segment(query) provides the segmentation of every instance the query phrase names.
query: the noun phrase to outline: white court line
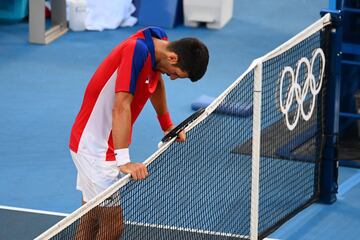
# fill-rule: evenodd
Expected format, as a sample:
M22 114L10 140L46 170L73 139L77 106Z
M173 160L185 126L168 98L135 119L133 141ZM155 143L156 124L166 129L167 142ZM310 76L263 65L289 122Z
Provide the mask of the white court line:
M217 232L209 231L205 231L196 229L180 228L169 226L151 224L147 224L134 222L126 221L126 224L135 225L145 226L150 227L157 227L167 229L179 230L192 232L196 233L200 233L213 235L226 236L231 236L235 237L248 238L248 236L244 235L237 235L226 233ZM23 208L0 205L0 209L16 211L20 212L24 212L40 214L55 216L61 216L65 217L69 215L70 214L51 211L37 210L35 209ZM279 240L281 239L273 238L266 238L263 240Z
M70 214L57 212L50 211L38 210L34 209L22 208L8 206L0 205L0 209L16 211L23 212L33 213L40 214L56 216L61 216L65 217L69 215Z
M187 232L197 233L201 234L205 234L213 236L214 235L219 236L234 237L241 238L241 239L245 238L249 239L249 236L223 232L207 231L209 230L196 229L180 227L164 225L156 224L152 224L137 222L127 221L124 223L131 225L148 227L153 228L163 229L180 231Z
M183 228L179 228L175 227L162 225L148 224L134 222L126 221L126 224L143 226L152 227L156 227L165 229L169 229L187 231L197 233L210 234L222 236L231 236L235 237L248 238L248 236L244 235L237 235L226 233L217 232L200 230L196 229ZM32 213L49 215L54 216L61 216L65 217L69 215L70 214L57 212L40 210L25 208L14 207L2 205L0 205L0 209L16 211L21 212L25 212ZM278 240L280 239L269 238L265 238L265 240Z
M244 239L249 239L249 236L247 235L242 235L230 233L222 232L218 232L205 230L188 228L178 227L165 225L155 224L150 224L138 222L126 221L125 223L129 225L141 226L155 228L171 230L174 230L188 232L203 234L207 234L212 236L217 235L217 236L234 237ZM270 238L266 238L263 240L279 240L281 239Z

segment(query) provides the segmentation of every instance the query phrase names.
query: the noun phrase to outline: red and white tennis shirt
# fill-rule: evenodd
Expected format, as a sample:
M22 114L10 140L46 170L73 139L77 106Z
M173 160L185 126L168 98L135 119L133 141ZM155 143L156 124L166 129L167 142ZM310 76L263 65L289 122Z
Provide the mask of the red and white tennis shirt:
M167 40L167 34L160 28L154 27L150 27L145 29L140 30L120 44L108 55L98 68L87 86L84 96L82 105L72 128L69 145L71 150L76 153L84 154L110 161L115 161L114 149L112 139L112 108L116 92L129 92L134 96L131 104L132 126L143 108L146 102L155 90L161 73L155 70L155 52L152 37L160 39Z

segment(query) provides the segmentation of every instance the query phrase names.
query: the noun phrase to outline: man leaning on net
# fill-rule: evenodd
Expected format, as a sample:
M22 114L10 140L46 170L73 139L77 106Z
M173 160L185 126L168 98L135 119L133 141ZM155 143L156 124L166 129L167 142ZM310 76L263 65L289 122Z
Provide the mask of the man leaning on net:
M71 155L77 169L77 189L81 191L84 204L113 184L124 174L130 174L134 180L143 180L148 174L145 164L131 162L128 148L131 141L132 126L149 98L156 112L162 130L166 133L174 128L167 107L164 81L161 74L167 74L171 80L182 78L189 78L194 82L202 78L206 71L209 58L207 47L200 41L194 38L186 38L171 42L167 40L167 35L161 28L151 27L140 30L113 49L100 65L91 79L86 89L81 107L72 128L70 139L70 147ZM123 231L123 225L121 207L117 206L98 208L99 213L83 217L77 231L77 239L117 239ZM185 141L186 137L184 132L180 132L178 141Z

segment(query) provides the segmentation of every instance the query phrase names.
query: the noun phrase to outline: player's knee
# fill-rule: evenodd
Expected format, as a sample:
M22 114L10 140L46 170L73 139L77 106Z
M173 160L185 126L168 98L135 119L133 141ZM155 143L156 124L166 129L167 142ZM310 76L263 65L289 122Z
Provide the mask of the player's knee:
M123 233L124 231L124 225L122 221L117 221L114 226L113 237L113 239L119 239Z
M105 236L101 235L100 239L111 240L119 240L122 235L124 230L123 224L120 220L120 222L115 222L111 225L113 226L107 230Z
M120 238L123 233L124 229L124 225L122 217L121 208L116 207L118 208L106 208L102 209L101 220L101 225L98 236L102 236L98 239L115 240L121 239Z

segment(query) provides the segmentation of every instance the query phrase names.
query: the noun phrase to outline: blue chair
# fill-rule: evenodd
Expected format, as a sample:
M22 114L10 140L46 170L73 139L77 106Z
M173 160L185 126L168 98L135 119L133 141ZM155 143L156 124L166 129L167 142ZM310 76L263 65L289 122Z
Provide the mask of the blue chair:
M15 22L20 21L26 17L28 16L28 0L1 0L0 3L0 21L3 22Z
M137 0L133 2L137 8L136 14L138 18L138 24L145 26L157 26L165 28L172 28L179 24L183 24L183 1L181 0Z

